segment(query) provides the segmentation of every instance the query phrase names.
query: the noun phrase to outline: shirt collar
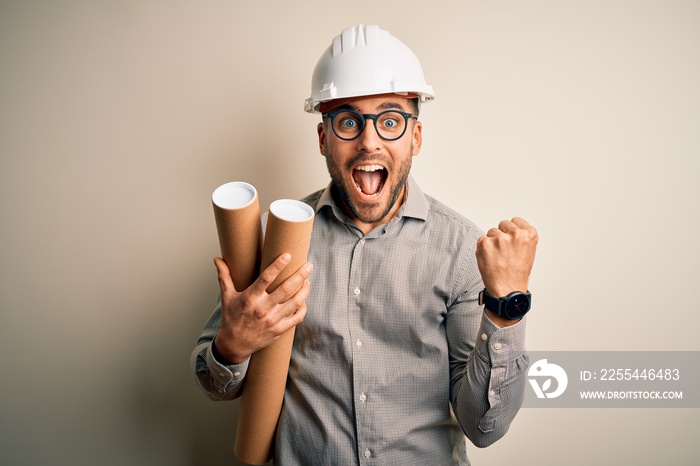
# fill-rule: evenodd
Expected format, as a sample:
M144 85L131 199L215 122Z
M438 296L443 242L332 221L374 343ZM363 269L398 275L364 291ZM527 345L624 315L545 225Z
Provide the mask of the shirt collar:
M425 196L412 175L409 174L407 182L408 194L404 203L391 221L397 221L404 217L410 217L426 221L429 209L429 204ZM347 218L342 209L335 202L331 194L331 190L332 182L330 182L320 196L316 209L317 213L327 206L331 208L337 218L342 220Z

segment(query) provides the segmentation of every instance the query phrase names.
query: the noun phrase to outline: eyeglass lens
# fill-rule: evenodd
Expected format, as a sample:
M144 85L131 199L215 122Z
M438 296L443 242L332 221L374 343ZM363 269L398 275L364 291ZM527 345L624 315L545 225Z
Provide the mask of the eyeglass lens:
M400 138L403 134L407 125L407 118L402 114L396 111L389 110L381 113L373 117L375 127L381 138L388 140L392 140ZM366 123L366 119L359 113L352 111L344 111L335 115L333 123L333 128L339 138L348 140L356 138L362 131Z

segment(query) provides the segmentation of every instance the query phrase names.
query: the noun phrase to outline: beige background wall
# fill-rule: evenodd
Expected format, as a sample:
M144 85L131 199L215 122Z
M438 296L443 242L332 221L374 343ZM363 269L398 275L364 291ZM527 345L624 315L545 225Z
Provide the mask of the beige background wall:
M328 183L315 138L316 117L302 113L312 69L319 55L344 26L375 22L406 42L418 54L439 98L424 107L425 144L413 170L422 187L485 228L516 214L529 219L540 230L541 240L531 285L536 303L528 324L528 347L533 350L698 350L698 244L700 186L700 1L469 1L335 2L149 1L84 1L0 1L0 446L2 465L230 465L237 403L210 403L197 389L188 368L189 352L214 304L217 290L212 257L219 253L209 197L214 188L225 181L246 180L258 186L264 207L279 197L299 197ZM470 449L474 465L527 464L547 465L698 464L700 410L523 410L519 415L506 438L486 450Z

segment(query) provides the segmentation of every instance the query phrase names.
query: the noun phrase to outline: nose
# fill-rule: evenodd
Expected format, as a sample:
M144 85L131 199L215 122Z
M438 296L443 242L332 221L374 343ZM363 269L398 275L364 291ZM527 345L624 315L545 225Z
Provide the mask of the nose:
M381 148L382 140L377 131L376 126L376 120L372 119L366 119L364 128L356 140L358 150L368 152L374 152Z

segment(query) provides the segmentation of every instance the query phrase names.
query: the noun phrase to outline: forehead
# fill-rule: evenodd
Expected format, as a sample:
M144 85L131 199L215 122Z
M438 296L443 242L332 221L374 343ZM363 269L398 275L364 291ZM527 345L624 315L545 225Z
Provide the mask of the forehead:
M377 112L388 109L399 109L405 111L409 108L409 98L412 96L402 96L394 94L381 94L383 95L357 97L335 100L323 103L320 109L322 113L328 112L341 106L353 109L363 113Z

